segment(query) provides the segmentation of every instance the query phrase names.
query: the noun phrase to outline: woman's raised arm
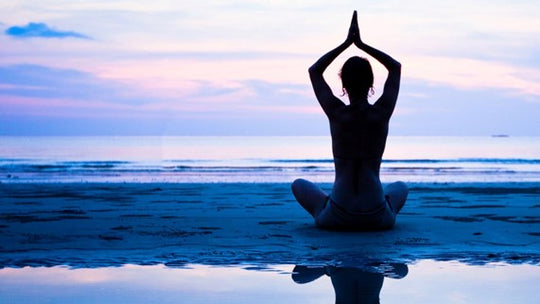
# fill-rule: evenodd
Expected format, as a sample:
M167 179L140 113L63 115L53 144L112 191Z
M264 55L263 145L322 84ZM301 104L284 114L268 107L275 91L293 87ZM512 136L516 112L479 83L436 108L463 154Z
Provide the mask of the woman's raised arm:
M327 115L330 115L336 107L342 106L344 104L338 98L334 96L331 89L325 80L323 74L326 69L341 53L355 42L359 36L358 26L356 20L356 12L355 10L346 40L338 46L324 55L313 64L309 69L310 78L315 94L321 106Z
M388 76L385 83L382 96L378 99L375 105L381 106L387 114L390 117L395 107L399 91L401 74L401 64L390 56L383 52L368 45L362 41L358 30L358 35L354 41L354 43L357 47L371 56L381 63L388 71Z

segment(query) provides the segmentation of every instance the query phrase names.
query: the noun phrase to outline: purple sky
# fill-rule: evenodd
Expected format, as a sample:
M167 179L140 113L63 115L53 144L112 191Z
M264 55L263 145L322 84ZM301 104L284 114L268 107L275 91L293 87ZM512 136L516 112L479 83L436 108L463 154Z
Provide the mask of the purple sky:
M392 55L403 64L403 79L396 111L391 123L391 135L540 135L540 32L540 12L532 1L455 1L450 4L428 4L424 1L362 1L336 1L329 5L327 1L270 1L266 3L251 1L200 1L185 3L170 1L64 1L16 1L0 5L0 135L328 135L327 122L313 95L306 69L324 53L338 44L345 38L352 11L358 9L361 34L366 42ZM337 95L341 90L338 73L341 64L351 55L366 56L352 47L324 74ZM375 98L379 97L386 74L383 68L372 60L375 70Z

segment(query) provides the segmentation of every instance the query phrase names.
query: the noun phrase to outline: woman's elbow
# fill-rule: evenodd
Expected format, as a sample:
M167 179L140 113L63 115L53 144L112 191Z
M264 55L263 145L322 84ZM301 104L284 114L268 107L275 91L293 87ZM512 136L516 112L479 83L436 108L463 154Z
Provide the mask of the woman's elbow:
M396 60L393 68L393 69L399 72L401 72L401 63L397 61Z
M308 71L309 75L310 75L322 74L322 72L320 68L315 64L313 65L308 68Z

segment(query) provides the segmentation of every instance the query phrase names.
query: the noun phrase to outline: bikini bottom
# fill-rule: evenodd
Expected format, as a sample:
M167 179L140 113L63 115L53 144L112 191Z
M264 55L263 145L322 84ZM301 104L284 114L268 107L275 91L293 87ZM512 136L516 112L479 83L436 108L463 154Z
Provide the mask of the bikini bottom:
M380 207L372 211L366 212L357 212L349 211L340 206L332 200L329 195L324 207L315 219L315 224L320 228L332 230L385 230L394 227L396 215L387 199L385 201Z

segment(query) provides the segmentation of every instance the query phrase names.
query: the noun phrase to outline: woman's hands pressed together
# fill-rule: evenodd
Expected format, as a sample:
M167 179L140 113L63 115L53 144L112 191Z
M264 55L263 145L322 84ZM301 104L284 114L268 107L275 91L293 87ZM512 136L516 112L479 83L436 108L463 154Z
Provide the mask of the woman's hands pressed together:
M357 13L358 12L354 11L349 29L348 35L346 41L349 44L355 44L359 48L361 44L362 46L362 42L360 36L360 35L357 18Z

